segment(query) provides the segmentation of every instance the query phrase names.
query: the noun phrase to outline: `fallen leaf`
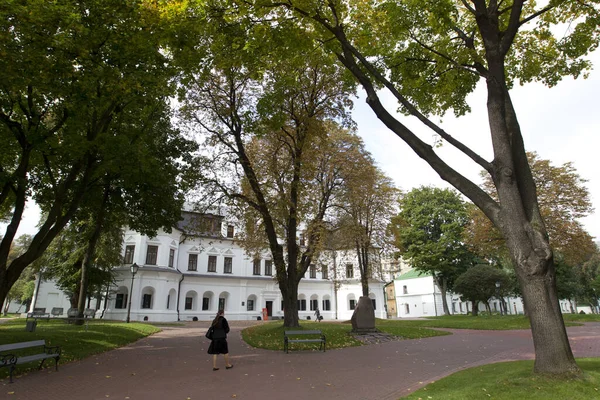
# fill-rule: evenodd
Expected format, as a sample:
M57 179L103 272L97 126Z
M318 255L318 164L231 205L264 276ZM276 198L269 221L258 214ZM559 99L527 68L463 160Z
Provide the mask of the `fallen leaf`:
M14 390L13 392L8 392L9 395L11 395L15 394Z
M301 380L300 376L299 378L298 376L297 380Z
M106 378L111 378L111 376L106 376Z

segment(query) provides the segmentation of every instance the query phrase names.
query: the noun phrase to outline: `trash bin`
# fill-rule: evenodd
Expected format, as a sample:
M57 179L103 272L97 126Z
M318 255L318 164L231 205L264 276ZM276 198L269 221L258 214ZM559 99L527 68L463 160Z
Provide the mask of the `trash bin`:
M37 324L37 321L35 320L31 321L27 321L26 324L26 331L29 332L34 332L36 328Z

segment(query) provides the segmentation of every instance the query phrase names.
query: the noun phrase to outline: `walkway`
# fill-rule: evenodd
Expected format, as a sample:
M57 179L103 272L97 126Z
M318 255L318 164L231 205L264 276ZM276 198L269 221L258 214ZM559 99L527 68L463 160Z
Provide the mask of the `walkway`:
M223 358L219 358L221 369L213 373L210 356L205 353L209 342L203 337L208 323L189 323L184 327L170 327L159 333L128 346L80 361L60 366L59 372L49 369L19 377L14 384L0 383L0 399L21 400L97 400L104 399L157 400L283 399L290 400L318 399L369 400L394 400L430 382L464 368L500 361L534 358L530 331L494 331L452 330L452 335L416 340L393 341L365 346L321 352L303 351L281 352L249 348L241 339L240 331L245 324L233 322L229 342L234 368L225 371ZM575 357L600 357L600 323L589 323L584 326L567 328Z

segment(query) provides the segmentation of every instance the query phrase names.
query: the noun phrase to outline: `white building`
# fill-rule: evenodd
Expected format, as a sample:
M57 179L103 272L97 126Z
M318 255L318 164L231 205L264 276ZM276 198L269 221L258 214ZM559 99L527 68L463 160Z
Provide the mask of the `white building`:
M148 237L131 230L126 230L123 248L124 264L115 268L116 284L109 292L107 305L101 304L96 315L109 319L123 320L127 318L130 293L131 297L130 319L134 321L163 321L212 320L218 309L224 309L229 320L249 320L261 317L264 308L269 318L282 318L284 313L281 293L279 289L270 252L264 251L256 255L249 255L236 238L235 227L226 223L220 215L182 212L183 220L169 233L161 231L154 237ZM325 319L349 320L362 292L355 255L351 252L331 252L325 251L306 273L299 286L298 301L300 319L313 319L317 306ZM57 298L58 291L52 282L43 282L39 288L35 308L45 308L48 313L52 307L70 307L62 292ZM373 301L377 318L385 318L383 281L370 279L369 296ZM133 277L130 267L134 263L140 267Z
M397 313L396 317L403 318L412 318L444 315L441 291L434 282L433 277L429 274L420 272L416 270L411 270L397 276L394 280L394 288L396 299L396 307ZM446 296L448 306L450 310L451 314L465 314L472 311L473 306L471 302L465 302L461 301L460 295L449 292ZM524 314L524 309L522 299L513 297L505 297L508 309L508 314ZM493 312L500 312L500 299L492 298L489 302L491 308ZM560 306L563 313L570 313L571 311L569 300L560 300ZM483 312L487 311L483 303L478 303L478 311Z

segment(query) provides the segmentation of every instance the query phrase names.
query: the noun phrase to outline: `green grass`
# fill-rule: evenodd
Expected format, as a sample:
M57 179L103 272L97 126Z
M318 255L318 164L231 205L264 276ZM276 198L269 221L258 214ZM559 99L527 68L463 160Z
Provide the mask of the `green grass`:
M401 399L447 400L482 399L507 400L521 399L534 400L587 400L600 398L600 358L576 360L584 373L581 378L558 379L554 377L539 376L533 374L533 361L504 362L467 369L456 373L431 384Z
M283 323L278 321L266 324L257 325L247 328L242 331L242 336L245 342L254 347L275 350L283 350L283 344L284 330ZM362 345L362 343L354 338L350 333L352 328L351 323L336 323L324 322L302 321L299 330L312 330L317 329L321 330L326 337L327 343L327 349L343 348ZM386 320L380 327L382 320L377 320L376 325L379 330L408 339L445 335L450 333L433 330L421 327L403 326L399 323L404 321L389 321L397 324L388 324ZM318 344L300 344L294 343L294 348L318 349Z
M45 339L48 346L61 346L62 351L60 364L81 359L126 345L144 337L160 331L157 327L143 323L135 323L113 322L101 320L90 320L87 332L84 326L68 324L61 320L39 320L35 332L25 332L25 319L17 319L10 321L6 321L0 324L0 343L5 344ZM16 373L19 374L36 369L39 363L31 363L17 366ZM0 371L0 378L8 378L8 369L3 367ZM26 352L19 352L20 355ZM47 364L53 365L53 362Z

